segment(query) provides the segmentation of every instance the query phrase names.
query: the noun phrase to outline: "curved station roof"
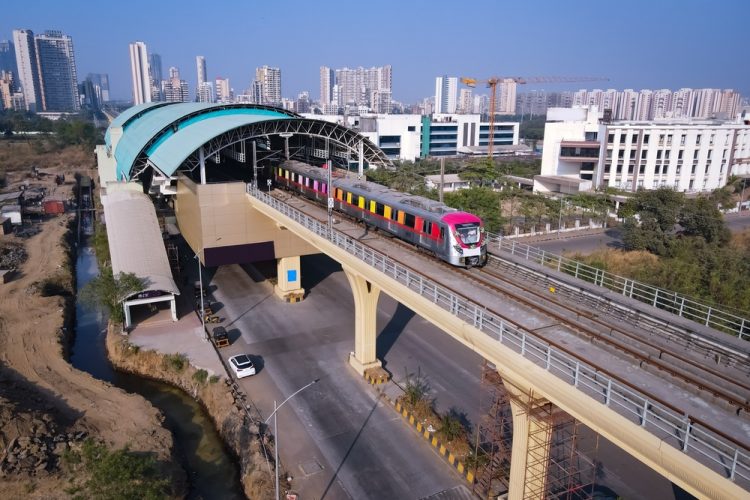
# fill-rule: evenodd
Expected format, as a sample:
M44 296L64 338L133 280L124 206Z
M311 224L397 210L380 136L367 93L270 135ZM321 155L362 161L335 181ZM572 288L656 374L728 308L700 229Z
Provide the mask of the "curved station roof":
M275 107L247 104L166 103L147 103L129 108L114 119L105 133L106 147L116 160L117 180L129 180L141 171L142 167L149 166L166 176L172 176L188 158L194 155L203 146L210 142L213 148L206 151L206 156L218 153L220 149L237 141L257 136L267 136L277 134L297 134L323 138L357 155L361 150L365 161L372 164L391 165L382 151L356 132L337 124L304 118L295 113Z

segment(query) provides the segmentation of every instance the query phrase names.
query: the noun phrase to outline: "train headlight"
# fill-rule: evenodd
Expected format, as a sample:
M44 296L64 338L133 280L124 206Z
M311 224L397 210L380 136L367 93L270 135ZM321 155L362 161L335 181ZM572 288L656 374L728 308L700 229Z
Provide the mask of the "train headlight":
M461 246L459 245L454 245L453 247L456 251L457 253L461 255L463 254L463 250Z

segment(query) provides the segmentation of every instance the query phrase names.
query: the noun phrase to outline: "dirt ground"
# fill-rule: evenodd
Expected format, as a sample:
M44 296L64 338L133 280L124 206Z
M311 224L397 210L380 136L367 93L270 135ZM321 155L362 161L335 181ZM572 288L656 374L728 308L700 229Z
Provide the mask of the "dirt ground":
M0 285L0 405L3 410L0 414L0 486L3 498L64 498L69 496L62 489L66 479L57 466L56 454L51 451L46 459L40 450L62 450L65 446L56 444L62 442L73 444L86 436L99 439L114 447L129 446L132 451L153 451L161 462L171 462L172 436L161 424L163 416L141 396L129 394L72 367L66 360L65 350L67 339L62 330L67 299L58 295L42 297L34 284L54 276L70 279L64 266L66 256L62 240L72 213L44 221L40 233L22 240L12 236L0 236L0 239L22 242L29 256L10 283ZM67 180L72 180L74 171L59 169L42 170L48 173L44 178L29 180L30 185L45 185L51 198L68 199L73 184L55 186L54 174L65 173ZM18 172L8 173L8 192L27 179ZM19 465L19 460L33 451L37 453L35 462L25 469ZM27 451L18 447L28 442Z

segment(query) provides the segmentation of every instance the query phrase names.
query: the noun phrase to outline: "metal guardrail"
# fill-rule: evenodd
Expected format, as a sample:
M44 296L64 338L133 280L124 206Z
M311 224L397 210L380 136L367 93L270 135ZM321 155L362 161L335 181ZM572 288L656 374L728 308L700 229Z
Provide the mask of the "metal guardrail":
M733 334L744 340L750 340L750 320L703 303L689 297L667 290L616 275L595 267L532 246L495 235L490 233L490 245L495 244L497 249L559 271L650 305L702 325Z
M529 360L568 383L595 400L657 436L665 443L687 454L709 468L735 482L741 480L745 488L750 488L750 451L700 424L691 417L650 399L584 362L556 349L530 332L517 328L484 307L456 294L350 237L309 216L248 184L247 193L377 270L395 280Z

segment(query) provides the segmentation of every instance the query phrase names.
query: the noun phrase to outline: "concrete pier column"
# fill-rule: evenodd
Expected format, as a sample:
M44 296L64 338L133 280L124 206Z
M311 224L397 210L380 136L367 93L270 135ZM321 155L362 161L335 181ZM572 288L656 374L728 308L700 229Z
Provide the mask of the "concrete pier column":
M355 307L355 350L350 354L349 363L360 375L364 375L365 370L382 366L376 355L377 323L377 307L380 290L377 286L369 282L354 271L344 267L344 271L352 289Z
M170 303L170 308L173 322L178 320L176 304L176 300L174 296L171 297L173 298L169 301Z
M511 463L509 485L508 500L544 500L549 464L553 425L548 402L542 398L535 397L532 390L522 391L506 382L505 386L509 393L512 413L513 433Z
M277 260L277 284L273 287L276 295L288 302L298 302L303 299L305 290L301 287L301 273L300 256L286 257Z
M201 146L199 150L199 157L200 179L200 184L205 185L206 183L206 176L205 155L204 146Z

